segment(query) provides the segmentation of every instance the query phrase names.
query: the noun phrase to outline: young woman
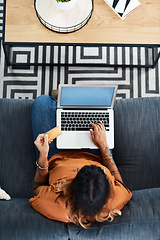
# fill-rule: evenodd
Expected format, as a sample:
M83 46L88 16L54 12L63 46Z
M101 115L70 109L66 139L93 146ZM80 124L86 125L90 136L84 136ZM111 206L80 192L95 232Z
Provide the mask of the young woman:
M107 142L105 130L104 126L102 122L96 123L91 123L93 130L90 130L91 138L94 144L98 147L99 151L91 151L94 153L78 151L64 151L62 152L56 149L55 142L48 144L48 135L43 132L46 132L55 126L56 100L48 96L42 95L34 101L32 115L33 131L38 159L36 163L37 165L37 170L35 175L33 188L35 196L28 201L34 209L50 219L69 223L70 222L80 225L84 228L88 228L94 221L102 222L107 220L112 221L115 215L121 215L121 210L124 206L131 199L132 195L128 188L123 183L122 178L110 151ZM100 152L100 156L96 154Z

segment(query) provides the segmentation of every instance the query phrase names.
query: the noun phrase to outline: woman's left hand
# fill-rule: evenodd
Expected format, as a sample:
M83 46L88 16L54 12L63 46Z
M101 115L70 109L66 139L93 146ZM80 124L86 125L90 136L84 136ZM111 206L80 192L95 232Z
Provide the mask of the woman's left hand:
M91 128L90 130L91 136L93 142L99 149L104 146L107 147L108 147L107 141L105 128L102 122L98 123L90 123L94 129L94 132Z

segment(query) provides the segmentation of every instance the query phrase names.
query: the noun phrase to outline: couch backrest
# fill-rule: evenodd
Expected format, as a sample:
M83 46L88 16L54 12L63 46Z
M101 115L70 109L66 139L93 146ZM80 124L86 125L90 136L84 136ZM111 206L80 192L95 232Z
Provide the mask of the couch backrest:
M28 197L32 196L32 185L36 167L35 164L35 153L32 135L31 114L31 110L33 101L31 100L0 99L0 161L0 186L11 195L11 197Z
M160 152L159 154L160 146L160 97L156 97L152 98L147 98L129 99L117 100L115 104L115 141L114 158L117 163L125 184L132 190L156 187L160 187Z

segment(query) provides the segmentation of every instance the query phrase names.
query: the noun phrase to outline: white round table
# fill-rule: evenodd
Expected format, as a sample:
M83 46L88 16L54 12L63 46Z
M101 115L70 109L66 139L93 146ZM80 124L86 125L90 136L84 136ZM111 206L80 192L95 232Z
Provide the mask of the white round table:
M58 32L63 33L67 33L75 31L81 28L88 22L91 17L93 10L93 1L91 0L77 0L75 4L70 10L64 11L60 10L54 5L52 0L35 0L34 3L37 16L42 24L49 29Z

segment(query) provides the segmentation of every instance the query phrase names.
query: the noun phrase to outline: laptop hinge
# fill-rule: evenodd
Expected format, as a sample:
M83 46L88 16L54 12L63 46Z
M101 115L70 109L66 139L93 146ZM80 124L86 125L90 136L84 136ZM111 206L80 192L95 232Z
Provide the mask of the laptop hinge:
M72 111L77 110L81 111L84 110L96 110L94 111L98 110L102 110L103 111L104 110L105 111L111 108L60 108L63 110L74 110Z

